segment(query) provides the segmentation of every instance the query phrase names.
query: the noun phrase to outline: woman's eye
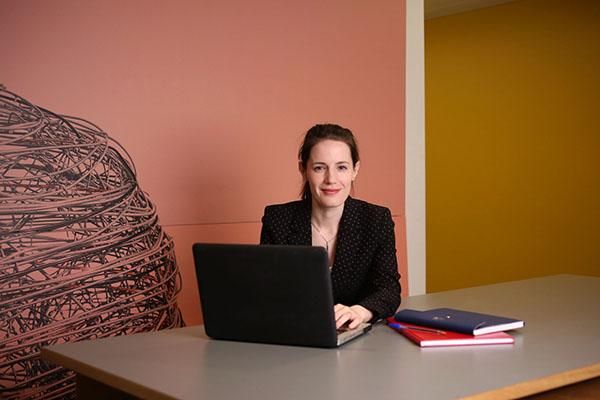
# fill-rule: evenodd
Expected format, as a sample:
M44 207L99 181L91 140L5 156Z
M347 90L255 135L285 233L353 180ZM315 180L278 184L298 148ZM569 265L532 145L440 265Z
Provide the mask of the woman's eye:
M338 169L344 171L348 169L348 166L344 165L342 165L338 167Z
M317 166L313 167L313 169L315 172L319 172L323 171L324 168L321 166Z

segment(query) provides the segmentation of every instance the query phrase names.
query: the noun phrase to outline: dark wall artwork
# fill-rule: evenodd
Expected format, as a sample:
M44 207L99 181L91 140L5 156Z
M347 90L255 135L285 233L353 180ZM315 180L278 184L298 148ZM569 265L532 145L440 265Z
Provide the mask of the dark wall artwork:
M40 360L39 354L41 346L171 328L184 325L175 299L180 287L180 277L175 258L173 241L159 225L155 207L138 185L134 166L126 151L97 126L83 119L59 115L35 105L0 86L0 398L13 399L38 398L51 399L74 398L74 377L72 372Z

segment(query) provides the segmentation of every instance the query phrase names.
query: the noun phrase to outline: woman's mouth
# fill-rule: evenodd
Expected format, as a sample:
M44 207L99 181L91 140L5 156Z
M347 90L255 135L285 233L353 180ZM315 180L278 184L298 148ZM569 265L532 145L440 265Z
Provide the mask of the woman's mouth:
M341 189L321 189L321 192L326 195L334 195L338 193Z

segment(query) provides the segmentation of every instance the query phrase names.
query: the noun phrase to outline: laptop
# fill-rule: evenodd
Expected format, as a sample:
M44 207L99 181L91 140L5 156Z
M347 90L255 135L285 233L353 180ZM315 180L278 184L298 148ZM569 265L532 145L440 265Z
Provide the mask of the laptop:
M371 324L363 324L355 329L336 330L331 282L326 250L321 247L276 245L220 244L197 243L192 246L206 334L213 339L318 347L337 347L367 332L371 328Z

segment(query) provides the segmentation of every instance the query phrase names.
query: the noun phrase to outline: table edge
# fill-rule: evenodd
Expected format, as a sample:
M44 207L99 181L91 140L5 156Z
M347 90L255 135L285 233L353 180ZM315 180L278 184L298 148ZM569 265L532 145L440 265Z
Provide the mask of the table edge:
M546 391L563 387L572 384L595 378L600 377L600 363L596 363L591 365L561 372L559 373L532 380L526 381L496 389L461 398L463 400L491 400L513 398L518 398L541 393Z
M77 375L81 374L87 378L105 385L115 388L132 395L143 399L154 400L176 400L176 398L152 389L114 374L106 372L78 361L72 358L59 353L54 352L51 348L41 347L40 356L43 360L54 363L72 371Z

